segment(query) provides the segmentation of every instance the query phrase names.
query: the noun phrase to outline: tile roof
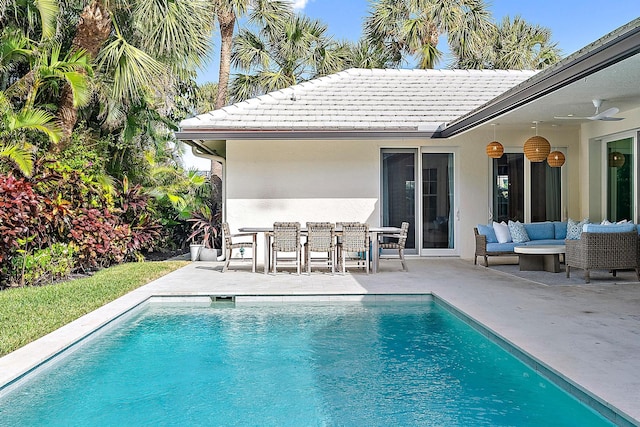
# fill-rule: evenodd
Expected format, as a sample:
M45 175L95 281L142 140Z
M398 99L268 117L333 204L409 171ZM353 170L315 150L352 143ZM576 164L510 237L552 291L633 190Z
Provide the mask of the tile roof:
M459 118L534 75L536 71L482 70L438 70L350 69L338 73L306 82L184 120L180 124L182 131L308 131L322 130L403 131L434 131L443 124Z

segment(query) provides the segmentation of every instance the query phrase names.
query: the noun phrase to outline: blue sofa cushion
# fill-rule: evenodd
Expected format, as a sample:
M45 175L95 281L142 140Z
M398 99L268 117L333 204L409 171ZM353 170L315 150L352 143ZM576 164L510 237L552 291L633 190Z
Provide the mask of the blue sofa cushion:
M600 224L584 224L582 231L584 232L599 233L614 233L636 231L636 226L632 223L626 223L622 224L608 224L604 225Z
M567 230L566 239L571 240L575 240L580 239L580 235L582 232L583 226L589 222L588 218L583 219L582 221L578 222L570 218L567 224Z
M491 243L486 245L487 252L513 252L513 248L517 246L521 246L524 244L520 243L509 242L507 243Z
M542 239L540 240L532 240L528 242L525 243L525 245L564 245L566 240L562 239Z
M530 239L531 240L555 239L555 231L554 224L550 222L539 222L537 223L530 223L524 224L524 228L525 228Z
M518 221L514 222L509 220L508 224L509 232L512 238L512 241L516 243L521 243L526 242L530 240L530 238L524 225Z
M563 240L566 238L567 230L567 224L566 220L565 222L555 221L557 222L554 222L555 239L559 239Z
M496 236L495 231L492 225L486 225L478 224L477 226L478 232L481 236L482 235L486 236L486 239L487 243L498 243L497 237Z

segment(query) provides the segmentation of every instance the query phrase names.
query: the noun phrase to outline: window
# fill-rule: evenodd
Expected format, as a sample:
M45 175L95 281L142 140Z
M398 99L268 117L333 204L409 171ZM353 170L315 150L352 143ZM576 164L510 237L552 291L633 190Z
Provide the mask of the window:
M552 168L545 162L527 162L523 153L505 153L501 158L492 160L492 214L493 220L498 222L511 220L525 222L556 221L562 219L562 168Z

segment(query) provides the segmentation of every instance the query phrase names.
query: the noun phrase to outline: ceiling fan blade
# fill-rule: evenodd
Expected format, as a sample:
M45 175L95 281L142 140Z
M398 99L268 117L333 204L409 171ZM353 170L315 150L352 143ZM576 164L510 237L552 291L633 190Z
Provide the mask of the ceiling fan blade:
M597 120L604 121L619 121L624 120L624 118L614 117L604 117Z
M613 107L591 117L590 118L590 119L595 120L602 120L618 113L620 109Z
M584 120L591 119L590 117L586 117L570 116L555 116L554 119L565 120Z

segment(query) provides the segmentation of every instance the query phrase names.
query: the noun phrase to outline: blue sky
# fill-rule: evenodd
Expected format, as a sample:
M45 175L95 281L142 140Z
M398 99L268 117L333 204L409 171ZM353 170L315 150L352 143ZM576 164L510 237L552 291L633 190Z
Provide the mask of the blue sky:
M496 21L500 21L505 15L513 16L520 15L529 23L548 27L552 32L552 40L557 42L565 56L572 53L617 28L640 16L640 0L528 0L492 0L489 7ZM338 39L359 40L363 20L367 13L370 3L366 0L292 0L296 9L313 18L319 19L329 26L328 33ZM198 82L217 81L218 60L214 59L198 74ZM219 54L219 38L214 37L214 57ZM440 46L441 50L445 50L445 46ZM447 65L443 62L440 66Z

